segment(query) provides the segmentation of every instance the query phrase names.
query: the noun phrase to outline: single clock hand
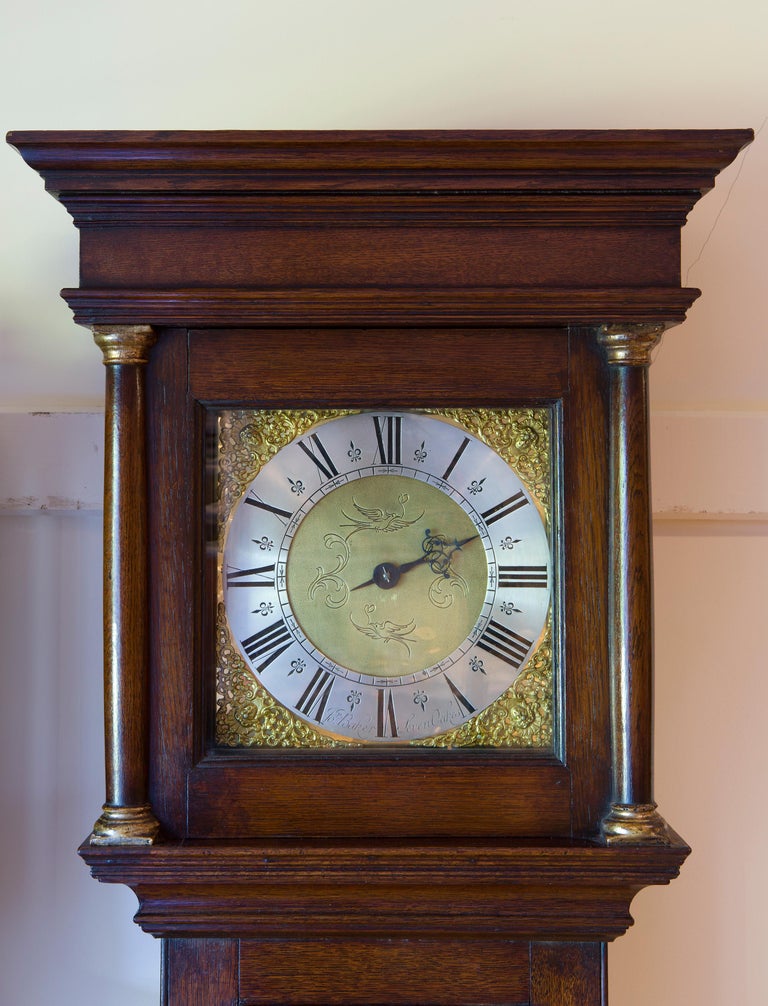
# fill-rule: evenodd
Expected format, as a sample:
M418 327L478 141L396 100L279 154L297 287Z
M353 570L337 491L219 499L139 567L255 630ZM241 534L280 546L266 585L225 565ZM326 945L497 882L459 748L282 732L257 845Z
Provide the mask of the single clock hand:
M400 565L390 562L384 562L377 565L374 569L372 578L354 587L352 591L375 585L383 589L392 589L404 573L426 562L434 563L434 552L424 546L434 537L428 529L423 540L424 554L415 559ZM440 553L444 557L450 557L452 553L478 538L480 534L475 534L461 541L455 540L449 553ZM433 566L436 572L440 571Z

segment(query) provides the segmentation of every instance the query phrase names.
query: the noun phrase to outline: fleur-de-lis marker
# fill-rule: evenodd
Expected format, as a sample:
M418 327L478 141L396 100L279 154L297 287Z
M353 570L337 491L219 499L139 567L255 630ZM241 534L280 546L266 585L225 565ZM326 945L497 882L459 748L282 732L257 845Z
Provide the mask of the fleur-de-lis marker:
M486 676L483 660L477 657L472 657L469 662L470 669L475 673L480 673Z
M512 550L516 544L518 544L522 539L512 539L510 535L500 541L500 547L505 550Z
M414 693L413 700L414 704L419 705L423 712L428 701L428 696L422 689Z
M414 460L419 463L423 463L428 455L428 453L425 449L425 441L422 441L420 447L415 450L414 455Z
M485 477L479 480L473 480L467 490L471 494L475 496L479 494L483 491L483 484L485 481Z
M501 612L505 615L509 615L513 613L520 613L521 609L515 607L513 603L505 601L501 603L500 608Z

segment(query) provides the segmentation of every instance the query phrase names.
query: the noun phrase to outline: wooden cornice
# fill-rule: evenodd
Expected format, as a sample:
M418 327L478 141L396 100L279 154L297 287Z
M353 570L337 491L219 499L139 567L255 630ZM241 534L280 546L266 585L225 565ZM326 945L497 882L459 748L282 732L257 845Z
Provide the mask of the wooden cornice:
M45 178L49 190L58 196L75 191L178 191L183 177L183 187L201 191L398 191L402 192L515 191L688 190L707 191L716 175L752 137L751 130L538 130L530 131L419 131L399 132L335 131L13 132L7 138Z
M752 135L749 130L375 132L77 132L11 133L8 138L72 215L80 233L80 289L63 292L80 324L220 325L308 325L489 324L575 325L625 321L679 324L698 291L680 289L679 232L691 208Z

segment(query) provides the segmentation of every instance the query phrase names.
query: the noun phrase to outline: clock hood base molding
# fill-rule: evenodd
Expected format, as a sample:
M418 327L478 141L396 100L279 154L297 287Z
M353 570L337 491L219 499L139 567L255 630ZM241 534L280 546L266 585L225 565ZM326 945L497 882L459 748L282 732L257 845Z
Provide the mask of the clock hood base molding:
M407 843L275 843L268 845L158 844L150 849L82 846L79 851L98 881L129 885L141 903L134 921L156 937L234 938L257 937L265 939L294 934L405 936L480 936L495 932L511 939L546 941L610 941L622 935L632 923L629 905L640 889L673 881L690 849L672 831L665 847L605 847L589 843Z

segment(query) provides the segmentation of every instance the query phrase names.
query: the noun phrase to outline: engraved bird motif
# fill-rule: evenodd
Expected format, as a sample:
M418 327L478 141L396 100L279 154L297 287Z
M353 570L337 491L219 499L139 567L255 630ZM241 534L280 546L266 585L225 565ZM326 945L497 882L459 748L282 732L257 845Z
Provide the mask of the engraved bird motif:
M354 528L353 533L360 530L373 530L379 532L392 532L401 530L412 525L423 517L424 511L412 519L405 519L405 507L409 500L409 493L403 493L398 496L399 507L392 509L386 509L379 507L368 507L362 506L353 498L353 504L360 517L351 516L342 510L343 515L350 523L341 526Z
M408 644L418 642L409 635L415 630L416 626L415 620L407 624L398 624L388 620L374 622L371 617L376 609L375 605L369 603L364 609L369 624L363 625L356 623L350 614L350 621L355 628L362 633L372 639L380 640L385 643L394 642L404 646L410 658L411 650Z

